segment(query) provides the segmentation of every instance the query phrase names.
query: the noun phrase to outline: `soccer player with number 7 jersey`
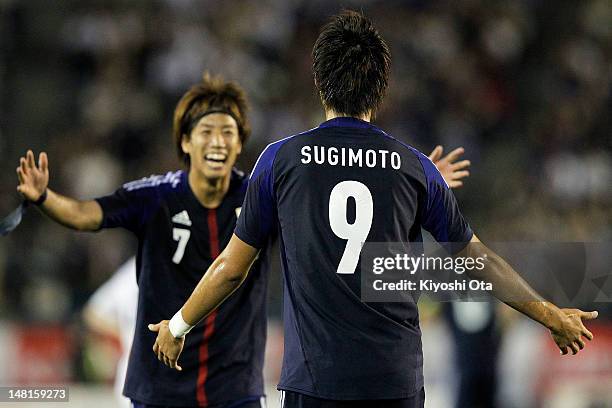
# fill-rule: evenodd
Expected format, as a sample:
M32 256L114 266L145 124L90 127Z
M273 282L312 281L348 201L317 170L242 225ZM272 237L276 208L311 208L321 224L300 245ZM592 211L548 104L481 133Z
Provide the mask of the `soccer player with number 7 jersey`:
M562 353L576 353L585 346L583 338L593 339L581 320L595 318L597 314L573 309L560 309L543 299L504 261L480 243L462 214L452 193L434 164L420 152L390 136L371 122L387 88L390 59L388 47L371 22L360 13L348 11L336 16L322 29L313 49L314 79L328 120L315 128L269 145L260 156L251 175L243 209L233 236L225 249L213 263L188 300L169 322L163 321L153 350L171 367L176 366L187 333L193 325L209 314L247 279L249 268L273 234L278 233L284 277L284 317L285 345L280 387L284 407L424 407L424 395L421 345L418 312L415 303L365 303L360 298L360 251L364 242L420 242L422 228L428 230L437 241L455 243L451 247L470 257L488 256L481 278L493 283L495 296L510 299L525 299L506 303L548 328Z
M123 227L134 233L138 239L136 274L139 290L136 322L123 393L132 400L134 407L213 407L251 408L264 406L263 363L266 333L267 252L263 252L251 270L252 275L227 303L194 328L185 346L186 360L181 371L168 369L150 352L156 334L147 327L148 322L158 320L180 307L199 281L203 273L223 249L232 235L246 190L248 178L233 167L250 133L245 93L238 85L205 75L202 81L186 92L178 103L174 112L173 141L179 157L188 169L149 177L126 183L113 194L93 200L77 200L58 194L47 187L49 178L47 156L42 152L37 167L31 150L21 160L17 171L19 179L18 189L29 202L35 202L46 215L65 226L82 231L94 231L104 228Z

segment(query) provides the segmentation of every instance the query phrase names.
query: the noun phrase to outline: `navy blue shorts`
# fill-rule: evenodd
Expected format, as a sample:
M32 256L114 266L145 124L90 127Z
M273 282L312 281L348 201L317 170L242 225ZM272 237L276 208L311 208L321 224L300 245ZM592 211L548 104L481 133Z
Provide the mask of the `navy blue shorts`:
M281 391L281 408L370 408L374 407L397 408L424 408L425 396L424 387L416 395L410 398L401 399L367 400L330 400L313 397L289 391Z
M207 408L266 408L265 397L255 397L246 399L219 404L213 404L208 406ZM200 408L196 406L192 407L188 406L174 406L145 404L132 400L132 407L135 408Z

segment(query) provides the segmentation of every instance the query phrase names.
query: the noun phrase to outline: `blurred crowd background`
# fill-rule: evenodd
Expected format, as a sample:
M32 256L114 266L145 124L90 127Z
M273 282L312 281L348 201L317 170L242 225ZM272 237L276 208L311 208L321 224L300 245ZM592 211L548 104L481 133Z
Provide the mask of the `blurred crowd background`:
M109 193L126 181L179 168L171 138L171 117L177 99L208 70L241 83L250 97L253 134L238 164L248 172L265 144L312 127L325 120L312 82L310 52L320 26L343 6L361 9L374 20L392 51L392 75L388 96L375 122L396 137L428 153L438 143L449 149L463 145L472 164L471 176L456 194L467 218L484 241L612 241L612 3L608 0L560 1L532 0L381 1L275 0L168 0L94 1L0 0L0 217L17 206L15 166L27 148L49 153L52 189L71 196L89 198ZM65 230L32 210L15 232L0 241L0 344L27 342L14 348L32 350L31 364L9 369L11 356L0 350L0 383L54 381L109 383L112 371L112 343L84 335L79 311L91 294L135 249L135 240L123 230L86 234ZM439 306L425 306L424 333L433 352L428 361L438 362L429 374L434 405L437 382L442 401L449 401L452 358L437 351L453 349ZM609 386L603 405L562 405L561 401L548 406L612 406L612 342L609 335L610 303L597 303L601 316L601 331L609 334L596 368L577 359L562 366L568 371L591 374ZM516 344L540 341L552 348L544 333L521 320L501 318L497 330ZM560 397L537 397L546 390L527 383L514 391L531 395L533 399L506 406L534 406ZM270 315L280 318L280 279L273 274ZM510 357L502 368L521 363ZM523 359L523 367L535 363L533 359Z

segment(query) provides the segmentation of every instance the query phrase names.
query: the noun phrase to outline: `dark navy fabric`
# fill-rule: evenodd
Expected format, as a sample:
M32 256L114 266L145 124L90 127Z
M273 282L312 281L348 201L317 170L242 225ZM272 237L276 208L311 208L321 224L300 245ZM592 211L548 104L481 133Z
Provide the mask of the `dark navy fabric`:
M0 221L0 236L5 236L12 231L21 223L22 219L26 212L29 202L24 200L21 204L6 217Z
M416 149L412 149L418 157L423 167L427 182L427 203L423 206L424 212L422 222L423 228L430 232L435 239L439 242L445 242L460 243L465 241L465 232L469 231L469 227L458 210L456 201L451 193L448 185L440 173L430 159Z
M243 203L249 206L248 213L253 216L240 219L246 224L240 228L242 240L257 248L261 248L270 240L270 236L276 231L276 204L273 196L274 192L274 177L272 169L272 164L278 151L287 141L302 134L298 134L278 141L274 143L269 144L260 155L249 178L249 183L252 187L248 189L251 199Z
M253 397L255 398L250 398L233 402L217 404L213 405L209 405L209 408L266 408L264 397L259 398ZM170 408L170 406L164 405L158 405L146 404L142 403L132 400L132 408ZM180 407L176 407L172 406L171 408L195 408L198 406L188 407L190 406Z
M452 193L433 164L420 152L396 140L370 123L351 118L336 118L310 131L271 144L262 154L252 174L243 209L234 233L253 247L262 247L269 238L270 229L278 231L284 280L284 309L285 343L283 366L279 389L325 399L342 400L393 399L411 398L423 388L421 336L416 305L412 303L366 303L360 300L360 263L349 273L338 273L338 268L348 242L333 232L331 216L337 217L338 202L330 203L332 190L350 191L343 214L348 224L356 223L356 217L366 215L371 201L371 225L365 242L422 242L421 228L428 230L439 241L453 240L464 245L472 238L472 231L460 212Z
M207 209L200 204L189 187L186 172L178 171L159 176L153 176L126 184L111 195L97 199L104 213L102 228L123 227L135 233L138 239L137 278L139 289L137 321L124 390L126 396L141 403L168 406L212 406L259 397L264 394L262 372L266 330L266 303L268 251L263 251L251 270L246 281L214 314L197 325L186 338L185 347L178 361L184 370L180 372L169 368L157 360L151 349L157 335L147 329L147 325L170 317L183 305L214 259L227 244L232 235L245 194L248 179L238 171L233 172L229 191L217 209Z
M424 408L425 396L425 391L423 387L417 394L410 398L398 399L376 400L350 400L346 401L321 399L289 391L281 393L281 408L371 408L375 407L394 408Z

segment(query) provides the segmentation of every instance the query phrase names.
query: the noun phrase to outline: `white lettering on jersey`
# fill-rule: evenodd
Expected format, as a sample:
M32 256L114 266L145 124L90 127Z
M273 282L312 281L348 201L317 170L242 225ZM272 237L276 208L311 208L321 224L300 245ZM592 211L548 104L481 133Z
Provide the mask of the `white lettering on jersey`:
M174 189L180 183L181 177L181 171L176 172L169 172L164 175L152 175L135 181L129 182L123 185L123 188L128 191L137 190L143 188L159 186L161 184L171 184Z
M329 147L314 145L315 146L306 145L301 148L301 164L327 164L332 166L353 167L366 167L370 168L379 167L384 169L390 167L396 170L401 169L401 157L399 153L392 151L380 149L381 150L367 149L357 149L342 147L339 148L334 146Z
M331 190L329 201L329 216L330 226L334 234L342 239L347 240L346 246L336 272L342 274L354 274L358 263L362 247L370 231L373 219L374 209L373 199L369 188L364 184L360 182L352 180L347 180L339 183ZM347 204L349 196L353 198L356 204L356 213L354 223L349 223L347 219Z
M178 242L176 250L173 256L172 261L176 264L180 263L184 255L186 247L190 237L190 230L186 229L178 228L173 228L173 239Z

